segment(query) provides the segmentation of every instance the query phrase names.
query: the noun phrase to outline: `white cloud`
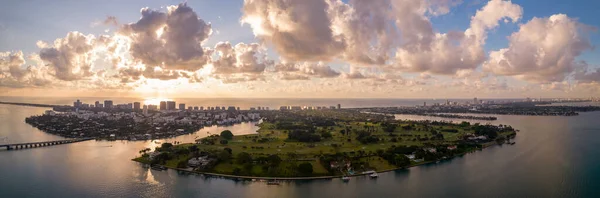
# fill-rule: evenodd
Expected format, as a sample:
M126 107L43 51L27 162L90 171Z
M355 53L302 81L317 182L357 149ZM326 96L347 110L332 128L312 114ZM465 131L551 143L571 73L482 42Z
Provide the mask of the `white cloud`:
M345 42L342 36L335 34L331 28L332 24L327 12L329 5L323 0L307 0L299 1L277 0L267 0L263 1L253 0L244 0L243 15L241 19L242 23L250 24L256 37L272 45L278 51L280 55L289 60L300 61L310 61L331 60L332 57L340 53L345 47Z
M151 67L158 66L165 69L195 71L203 67L208 62L208 57L201 45L209 36L212 32L211 25L207 23L198 17L194 10L184 3L176 6L169 6L167 13L162 12L145 8L141 10L142 17L137 22L124 25L118 30L119 34L130 38L131 42L129 50L133 59L138 62Z
M307 80L313 78L331 78L340 76L341 73L333 69L328 65L322 62L306 62L294 63L283 62L275 64L274 68L274 72L281 75L280 79L287 80Z
M45 86L51 84L51 79L50 81L48 74L47 67L28 66L25 68L22 67L26 62L22 52L18 51L16 52L0 52L0 87L22 88L25 87L36 87Z
M476 68L485 61L485 53L483 49L487 35L487 30L494 28L499 25L499 21L507 18L514 22L518 21L522 14L522 9L519 5L513 4L509 1L497 0L492 0L477 12L471 19L470 28L462 32L434 33L431 27L431 23L424 17L424 11L413 13L410 17L406 16L406 21L402 20L399 26L402 32L409 35L404 39L409 41L399 48L396 53L396 62L394 66L399 69L412 72L429 72L435 74L454 74L461 70L467 70ZM422 10L422 5L415 4L411 7L405 7L412 4L400 5L399 10Z
M521 25L519 31L512 34L509 39L510 40L509 47L495 51L490 52L490 58L483 66L484 69L499 75L515 76L522 79L534 82L559 82L564 80L566 76L573 72L577 66L575 58L585 51L591 48L590 42L586 32L590 29L578 21L563 14L558 14L545 18L534 18L525 24Z
M77 32L69 32L64 38L60 38L55 40L53 45L41 49L39 53L39 58L53 70L53 74L58 80L70 81L79 80L93 75L92 69L93 63L96 59L94 51L96 43L96 39L94 35L87 35ZM38 42L38 45L44 47L43 42Z

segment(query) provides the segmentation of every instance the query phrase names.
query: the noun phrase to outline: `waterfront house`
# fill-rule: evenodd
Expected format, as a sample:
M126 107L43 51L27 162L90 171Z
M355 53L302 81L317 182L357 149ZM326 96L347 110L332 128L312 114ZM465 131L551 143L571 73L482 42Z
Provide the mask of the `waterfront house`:
M189 160L188 161L188 166L190 167L194 167L194 168L198 167L199 168L203 168L208 166L213 162L216 160L214 159L209 158L209 156L200 156L202 157L193 158Z
M149 159L149 160L153 160L156 156L160 155L162 152L154 151L156 152L152 152L148 153Z

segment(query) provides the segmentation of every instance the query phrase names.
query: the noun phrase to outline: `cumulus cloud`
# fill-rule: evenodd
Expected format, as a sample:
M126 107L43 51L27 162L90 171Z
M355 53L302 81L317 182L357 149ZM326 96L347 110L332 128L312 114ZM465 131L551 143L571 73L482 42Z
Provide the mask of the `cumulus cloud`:
M331 30L332 24L328 12L329 6L325 0L308 0L300 1L278 0L245 0L243 8L243 15L241 19L242 23L250 24L255 35L260 39L273 45L276 50L285 58L291 60L313 61L328 60L342 51L346 45L343 37Z
M314 77L319 78L331 78L340 76L341 73L333 69L328 65L322 62L308 62L292 63L283 62L275 64L274 68L274 72L281 74L281 79L286 80L306 80L310 79Z
M79 80L86 77L93 75L92 70L92 65L95 58L94 50L96 43L96 38L92 35L87 35L77 32L69 32L64 38L60 38L55 40L53 45L42 48L39 54L40 59L51 68L55 77L60 80L69 81Z
M261 48L259 44L255 43L249 44L239 43L233 46L228 42L221 42L216 44L214 49L215 55L212 59L211 63L212 63L216 74L246 73L261 73L268 67L273 65L274 61L267 58L265 51L266 50Z
M585 51L592 48L587 33L589 27L578 22L578 21L563 14L558 14L545 18L534 18L525 24L521 25L519 31L512 34L509 39L509 47L495 51L490 52L490 59L483 66L484 69L499 75L515 76L533 82L556 82L563 81L567 75L574 71L578 65L575 61L575 58Z
M245 81L264 80L263 73L267 67L273 66L274 61L269 59L266 55L266 50L256 43L247 44L243 43L239 43L233 46L228 42L218 42L214 49L214 56L210 59L213 66L213 76L224 81L222 82L235 83Z
M28 87L38 87L48 85L52 82L48 78L46 68L44 67L26 66L28 67L23 68L23 66L26 62L23 54L20 50L16 52L0 52L0 86L3 87L19 88Z
M124 25L118 31L119 34L130 38L131 42L129 50L133 59L147 66L153 67L156 66L171 70L180 70L195 71L201 68L207 63L208 59L207 54L201 45L209 36L212 32L211 25L199 18L194 10L184 3L176 6L168 6L167 13L147 8L141 10L142 17L137 22Z
M450 8L462 3L464 1L460 0L430 0L428 1L430 5L428 11L428 12L435 16L448 14L450 12Z
M574 80L576 80L581 83L592 83L597 82L595 83L600 83L600 68L593 69L589 69L588 70L587 65L576 69L576 71L573 76Z
M455 74L461 70L475 69L485 61L485 53L483 49L487 35L487 30L492 29L499 25L499 21L506 19L515 22L519 20L522 14L522 8L518 5L514 4L510 1L496 0L491 0L471 18L470 28L462 32L434 33L431 27L431 23L424 17L423 5L418 4L416 0L411 4L403 4L397 5L399 10L421 10L421 12L413 12L409 15L403 17L405 20L399 20L399 26L403 34L409 34L403 37L408 43L400 47L396 53L396 62L394 66L400 69L413 72L428 72L436 74Z
M114 16L107 16L107 17L103 22L104 25L109 25L118 26L119 23L118 22L117 18Z
M399 36L398 32L390 20L393 12L390 1L370 1L352 0L347 4L339 0L329 2L329 15L332 22L332 30L338 35L343 36L346 45L343 53L341 53L339 58L353 63L371 65L384 65L389 58L390 51L397 42Z
M135 68L128 67L119 69L118 75L115 75L116 78L120 78L122 83L128 83L132 82L137 81L143 77L147 79L171 80L182 78L193 78L193 76L187 72L183 71L171 70L164 70L159 67L155 67Z

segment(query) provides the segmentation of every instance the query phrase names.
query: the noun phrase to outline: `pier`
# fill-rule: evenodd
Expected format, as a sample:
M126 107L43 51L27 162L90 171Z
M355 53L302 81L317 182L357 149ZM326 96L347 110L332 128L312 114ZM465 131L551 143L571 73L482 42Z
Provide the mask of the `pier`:
M58 140L54 141L34 142L24 143L6 144L0 145L0 148L6 148L6 150L14 150L23 149L34 148L52 146L57 145L74 143L91 140L95 138L80 138L78 139L74 139Z

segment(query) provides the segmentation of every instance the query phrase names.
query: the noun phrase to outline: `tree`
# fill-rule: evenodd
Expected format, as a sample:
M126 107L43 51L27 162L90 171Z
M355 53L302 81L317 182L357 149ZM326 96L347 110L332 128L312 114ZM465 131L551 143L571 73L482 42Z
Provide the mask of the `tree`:
M238 164L243 164L250 163L252 162L252 158L250 154L246 152L242 152L238 154L237 155L236 159Z
M392 163L396 165L396 166L403 167L410 165L410 159L404 155L400 154L396 154L394 157L394 161Z
M382 123L382 125L380 126L382 126L384 131L390 133L394 132L397 126L396 124L392 123Z
M226 140L220 140L220 144L224 144L222 145L228 144L228 141Z
M232 175L240 175L241 171L241 169L236 167L237 168L234 168L232 173L234 174Z
M280 157L277 155L269 155L267 159L270 166L274 167L278 166L281 162L282 161Z
M199 149L197 145L193 145L189 147L188 146L189 151L193 153L200 151L199 150Z
M172 148L173 146L173 144L169 143L164 143L161 145L161 149L164 150L168 150Z
M232 154L232 149L230 148L224 148L224 150L228 152L230 154Z
M327 138L332 138L332 134L329 132L324 132L320 134L322 135L321 136L324 138L329 139Z
M177 165L177 168L186 168L187 166L187 161L183 160L181 161L179 161Z
M226 161L230 159L231 157L231 153L227 152L229 151L223 150L220 152L219 153L217 157L220 161Z
M305 162L306 163L301 163L298 167L298 171L301 175L306 176L310 176L313 172L313 168L312 164Z
M221 137L225 139L230 140L234 137L233 133L229 130L225 130L221 132L220 135Z

